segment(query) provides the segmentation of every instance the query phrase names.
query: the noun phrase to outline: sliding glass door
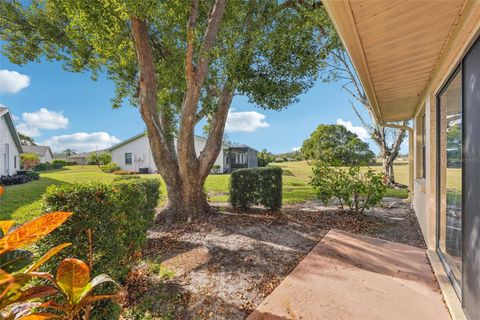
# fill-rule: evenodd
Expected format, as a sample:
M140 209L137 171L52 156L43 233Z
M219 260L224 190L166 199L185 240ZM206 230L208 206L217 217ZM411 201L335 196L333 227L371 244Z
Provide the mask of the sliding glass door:
M459 296L461 291L462 265L462 163L462 84L461 69L458 69L444 88L438 97L438 142L438 164L440 169L438 173L439 203L438 248Z
M480 319L480 39L478 39L463 59L460 65L447 82L437 96L437 247L439 255L469 319Z

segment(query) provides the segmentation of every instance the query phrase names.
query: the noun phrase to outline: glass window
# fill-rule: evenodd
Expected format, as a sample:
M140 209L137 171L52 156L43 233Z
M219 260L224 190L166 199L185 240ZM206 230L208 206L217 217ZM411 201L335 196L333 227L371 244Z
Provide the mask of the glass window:
M131 165L132 163L132 153L125 153L125 164L127 165Z
M450 275L459 287L461 286L462 254L462 91L461 72L457 72L439 96L439 131L438 135L439 139L438 152L439 178L439 218L438 245L447 266Z

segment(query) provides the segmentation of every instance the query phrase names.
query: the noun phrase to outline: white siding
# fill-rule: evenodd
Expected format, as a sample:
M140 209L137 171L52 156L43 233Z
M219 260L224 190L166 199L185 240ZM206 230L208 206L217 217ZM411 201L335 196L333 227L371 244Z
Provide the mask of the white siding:
M149 173L154 173L157 171L152 155L147 136L145 135L141 137L129 142L129 143L122 145L112 151L112 162L118 164L122 170L125 170L138 172L140 168L149 168ZM125 153L132 153L132 164L130 165L125 163Z
M14 139L10 131L4 116L0 118L0 175L11 175L15 173L20 169L20 154ZM8 165L5 162L7 154L6 149L6 145L8 145L9 152L7 161ZM15 157L16 159L16 167L15 164Z
M122 170L126 170L138 172L140 168L149 168L149 173L155 173L157 170L153 158L147 136L145 135L118 147L112 150L112 162L117 163ZM195 149L198 156L205 145L205 140L197 137L195 137ZM223 172L223 151L221 151L215 162L215 165L220 165L220 172ZM132 164L130 165L125 163L125 153L132 153Z

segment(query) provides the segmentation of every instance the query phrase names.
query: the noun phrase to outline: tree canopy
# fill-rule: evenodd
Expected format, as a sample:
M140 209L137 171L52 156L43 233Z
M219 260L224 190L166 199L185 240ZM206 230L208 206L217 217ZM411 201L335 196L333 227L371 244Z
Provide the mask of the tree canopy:
M374 153L370 151L367 143L362 141L356 134L349 131L342 125L327 125L323 124L318 126L316 130L311 134L309 138L304 141L301 150L301 152L306 159L317 160L330 165L364 165L370 163L374 157Z
M18 135L22 145L34 146L38 146L37 145L34 140L34 139L26 135L19 132Z
M275 157L272 153L267 151L266 149L262 149L259 153L258 151L258 166L261 167L265 167L270 163L275 161Z
M332 40L333 31L326 11L319 0L210 0L144 1L122 0L34 0L28 7L17 0L0 0L0 39L4 41L3 54L16 64L23 64L44 57L48 60L62 61L65 69L74 72L90 71L94 79L103 72L115 83L116 93L112 100L113 107L120 107L128 100L132 105L137 106L145 123L154 161L167 187L168 199L166 210L183 211L190 217L198 212L208 211L203 185L220 151L228 112L234 95L243 95L260 108L280 110L297 101L298 96L312 87L329 52L338 43ZM208 131L205 148L197 155L194 146L194 129L202 120L206 120Z

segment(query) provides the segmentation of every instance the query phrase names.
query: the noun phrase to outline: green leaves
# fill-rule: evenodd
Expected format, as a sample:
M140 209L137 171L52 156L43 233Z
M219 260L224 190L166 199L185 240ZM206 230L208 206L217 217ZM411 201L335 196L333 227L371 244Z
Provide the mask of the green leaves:
M18 271L22 269L28 265L33 261L33 255L31 252L24 250L15 250L7 252L0 255L0 269L10 273Z
M379 203L385 194L386 188L382 174L375 173L370 168L366 172L362 172L360 166L352 166L347 168L333 167L322 164L317 164L313 169L313 175L311 178L310 183L315 190L318 199L326 206L336 197L343 211L345 204L349 207L351 211L358 213L362 213L367 209Z
M233 171L231 175L230 188L230 202L234 208L246 209L252 205L259 204L273 211L276 211L280 209L282 205L282 180L283 170L279 167L265 167L261 168L240 169Z
M374 157L374 153L369 150L369 145L361 140L356 134L349 131L342 125L319 125L309 138L304 141L301 150L302 154L306 159L317 160L330 165L365 165L370 163Z

